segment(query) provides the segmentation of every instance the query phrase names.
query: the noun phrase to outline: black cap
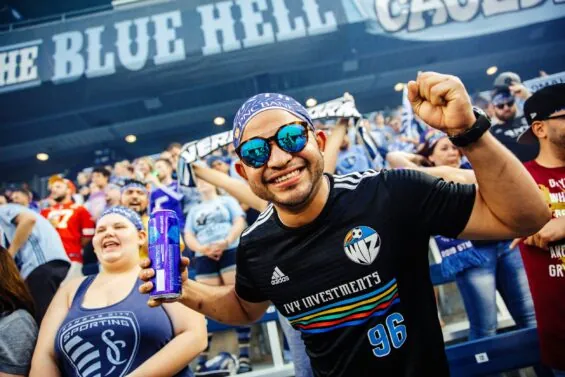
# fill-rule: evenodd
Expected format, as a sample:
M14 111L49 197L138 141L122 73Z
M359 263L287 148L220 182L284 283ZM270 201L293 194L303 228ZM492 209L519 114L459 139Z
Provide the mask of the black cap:
M524 105L524 115L527 121L530 126L536 121L546 120L554 113L559 111L565 109L565 84L561 83L556 85L547 86L536 92L529 98L526 101ZM518 137L518 142L526 144L535 142L537 139L530 128L523 133Z

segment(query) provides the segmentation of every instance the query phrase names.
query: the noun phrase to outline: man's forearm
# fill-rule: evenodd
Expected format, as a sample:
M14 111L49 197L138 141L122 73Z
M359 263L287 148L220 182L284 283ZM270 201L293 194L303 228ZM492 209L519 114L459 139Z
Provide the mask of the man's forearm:
M16 230L12 241L10 245L9 250L10 254L14 257L21 247L26 243L30 236L33 230L35 223L35 218L31 217L26 217L20 214L18 217Z
M201 178L215 186L223 189L240 202L246 204L257 211L262 212L267 207L268 203L254 194L247 184L218 171L207 167L194 164L193 166L194 172L198 178Z
M209 317L219 322L231 325L243 325L252 323L259 318L252 318L244 309L240 303L233 285L221 286L210 286L191 280L186 280L183 284L183 296L180 302L186 306Z
M419 166L413 160L413 158L410 153L398 151L389 152L386 157L387 161L388 161L392 168L414 168Z
M236 219L227 237L226 236L226 241L230 244L240 237L241 233L245 230L246 226L246 220L242 217L238 217L240 218Z
M550 219L550 212L540 193L536 183L522 164L514 155L494 138L488 131L476 142L462 149L472 165L478 182L479 193L491 212L503 223L510 228L520 232L535 233Z
M333 129L327 140L324 152L324 172L332 174L335 173L336 166L340 147L347 132L347 121L344 120L340 120Z

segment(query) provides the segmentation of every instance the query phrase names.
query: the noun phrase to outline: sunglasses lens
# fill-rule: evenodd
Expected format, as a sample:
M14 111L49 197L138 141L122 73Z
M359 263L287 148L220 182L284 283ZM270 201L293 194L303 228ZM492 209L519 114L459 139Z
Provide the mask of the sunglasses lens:
M504 109L505 106L508 106L510 109L513 105L514 106L515 101L508 101L510 102L503 103L496 105L497 108L501 110Z
M243 161L250 166L257 168L262 166L268 161L270 153L270 147L267 141L262 139L251 139L242 144L240 151L240 156Z
M299 124L290 124L280 129L277 134L277 141L279 146L284 150L291 153L295 153L299 152L304 149L307 142L307 131L303 125Z

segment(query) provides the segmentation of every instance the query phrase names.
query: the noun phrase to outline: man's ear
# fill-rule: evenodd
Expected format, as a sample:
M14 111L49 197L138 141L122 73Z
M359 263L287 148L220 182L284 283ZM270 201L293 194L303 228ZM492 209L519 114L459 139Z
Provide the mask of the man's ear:
M248 178L244 168L243 163L240 160L236 161L235 164L234 164L236 172L244 179L247 181Z
M534 121L531 127L534 134L538 139L542 139L547 137L547 133L546 126L545 122L541 121Z
M327 138L327 136L325 132L321 130L316 130L315 133L315 138L318 146L321 152L324 152L326 144Z

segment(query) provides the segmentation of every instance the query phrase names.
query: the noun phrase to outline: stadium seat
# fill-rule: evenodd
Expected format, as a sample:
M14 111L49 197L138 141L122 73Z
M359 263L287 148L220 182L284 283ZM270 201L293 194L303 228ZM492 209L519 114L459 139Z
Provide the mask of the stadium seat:
M471 376L481 376L533 366L540 363L540 357L538 337L536 327L527 329L517 330L495 336L467 342L447 347L446 351L450 367L451 375L460 377Z

